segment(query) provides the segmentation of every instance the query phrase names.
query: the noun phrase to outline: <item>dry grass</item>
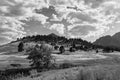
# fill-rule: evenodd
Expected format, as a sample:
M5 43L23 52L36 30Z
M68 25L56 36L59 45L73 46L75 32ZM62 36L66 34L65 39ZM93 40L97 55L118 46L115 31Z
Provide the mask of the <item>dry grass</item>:
M72 63L72 65L82 66L80 67L71 68L67 69L55 70L39 73L37 73L33 71L30 76L26 77L23 76L25 75L19 74L14 76L13 75L13 80L120 80L120 55L118 56L119 55L104 54L104 56L109 56L109 58L87 60L78 60L72 61L74 56L75 58L73 59L83 58L85 57L90 58L90 57L94 58L94 55L92 54L88 55L84 53L80 55L82 55L82 57L79 57L74 55L70 56L72 55L67 55L65 56L67 57L63 57L64 55L60 57L61 56L57 57L63 60L62 62L65 62L63 59L63 58L66 59L70 59L68 60L70 61L65 61L68 63ZM0 47L0 52L10 51L9 52L8 54L7 52L7 55L13 53L11 52L15 52L16 55L16 49L17 51L16 45L18 44L12 44L10 45L6 45L2 47ZM12 61L12 63L18 62L21 63L25 63L23 62L28 63L24 61L26 61L26 60L10 57L12 58L7 58L8 61ZM9 62L4 64L3 63L1 64L0 62L0 70L2 67L6 68L3 66L10 65L7 63L11 63ZM16 78L16 76L20 78L14 79L15 78ZM96 59L96 57L98 58L99 56L95 56ZM7 79L6 77L6 80L10 80L11 79ZM5 67L8 68L8 67L9 66ZM0 80L2 80L1 77ZM5 80L5 78L3 79L4 80ZM71 57L73 58L70 58ZM69 56L69 58L68 57Z
M68 69L58 70L51 71L45 72L40 74L40 72L38 76L30 78L32 77L28 76L30 77L25 77L18 79L14 79L17 80L120 80L120 65L97 65L99 66L84 67L77 67Z

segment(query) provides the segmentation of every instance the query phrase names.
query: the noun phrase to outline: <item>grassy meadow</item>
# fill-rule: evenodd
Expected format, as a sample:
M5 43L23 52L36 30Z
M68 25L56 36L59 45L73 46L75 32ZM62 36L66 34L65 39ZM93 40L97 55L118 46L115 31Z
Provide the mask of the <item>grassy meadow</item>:
M25 77L17 79L14 80L120 80L120 65L98 65L96 66L80 67L76 67L67 69L57 70L50 71L42 73L39 73L33 76Z
M28 75L26 77L24 74L17 72L19 73L14 76L12 76L9 74L0 75L0 80L120 80L120 53L118 52L109 53L105 53L99 52L101 53L97 53L94 51L78 51L72 52L66 51L65 53L61 54L56 54L59 52L54 50L52 55L55 59L58 66L56 69L44 71L42 72L36 72L36 70L30 70ZM0 73L2 73L2 71L5 71L10 73L18 71L18 69L30 68L30 64L28 59L25 58L29 55L27 55L26 56L25 51L21 52L17 52L17 47L18 43L11 43L13 44L9 44L1 46L0 47ZM6 75L9 75L9 78L6 78ZM33 43L29 44L32 45ZM14 70L11 70L12 69ZM26 73L26 70L25 71Z

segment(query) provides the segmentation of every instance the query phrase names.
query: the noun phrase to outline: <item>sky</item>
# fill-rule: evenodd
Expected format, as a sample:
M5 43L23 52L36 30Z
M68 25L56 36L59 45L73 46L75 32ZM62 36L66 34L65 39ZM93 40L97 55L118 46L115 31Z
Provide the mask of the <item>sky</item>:
M119 6L120 0L0 0L0 44L4 44L11 41L16 40L16 38L18 38L29 35L34 35L38 34L42 35L43 34L47 34L54 33L58 35L67 37L68 38L81 38L85 40L93 42L94 41L100 37L103 36L108 35L112 35L116 33L116 32L120 32L120 26L119 28L120 22L120 4Z

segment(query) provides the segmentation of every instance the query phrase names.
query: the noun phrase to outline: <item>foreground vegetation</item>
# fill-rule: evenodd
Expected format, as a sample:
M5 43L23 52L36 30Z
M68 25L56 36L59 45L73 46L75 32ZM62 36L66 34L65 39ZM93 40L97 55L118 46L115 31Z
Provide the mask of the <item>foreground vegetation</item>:
M16 69L18 68L14 69L9 69L4 71L0 71L0 80L116 80L120 80L119 75L120 77L120 59L118 58L109 58L109 59L93 60L89 60L81 61L74 63L70 63L68 62L64 63L54 66L50 69L48 70L49 69L44 69L40 72L37 72L37 70L32 68ZM80 76L83 78L83 79L80 78ZM108 79L106 78L109 77Z
M33 76L25 77L17 79L14 80L120 80L120 65L99 65L97 66L81 67L76 67L67 69L59 70L55 70L42 73L37 73L37 74Z

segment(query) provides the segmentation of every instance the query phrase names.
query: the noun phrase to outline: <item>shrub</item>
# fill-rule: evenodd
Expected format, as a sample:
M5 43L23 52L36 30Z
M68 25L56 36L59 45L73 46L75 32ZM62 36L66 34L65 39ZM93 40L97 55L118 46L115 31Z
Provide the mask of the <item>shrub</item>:
M59 50L61 54L65 52L65 50L64 46L60 46Z
M100 51L96 50L96 54L97 53Z
M39 71L39 70L48 69L49 69L53 62L52 63L53 59L51 55L52 51L50 47L49 49L49 47L44 45L43 43L39 48L37 47L35 47L29 51L29 54L28 59L32 60L31 61L31 66L35 68Z
M62 69L73 67L74 67L76 66L70 63L63 63L61 64L60 64L59 68Z
M54 49L57 50L58 50L59 46L54 46Z
M75 52L77 50L75 48L71 47L70 47L69 51L71 52Z
M22 65L20 64L9 64L13 67L20 67Z
M23 49L24 45L23 42L20 42L18 46L18 52L21 52L25 49Z
M103 49L103 52L107 52L108 53L112 51L111 48L107 47Z

